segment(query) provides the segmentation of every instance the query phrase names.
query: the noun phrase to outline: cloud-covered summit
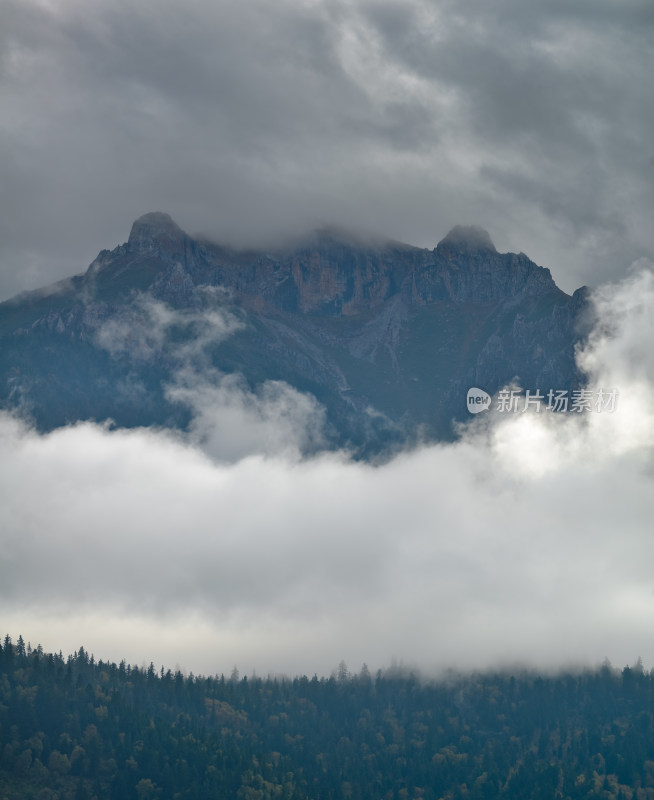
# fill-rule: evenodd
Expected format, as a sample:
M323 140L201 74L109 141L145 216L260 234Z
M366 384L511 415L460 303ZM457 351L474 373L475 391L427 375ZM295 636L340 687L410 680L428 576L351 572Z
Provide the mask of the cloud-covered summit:
M496 249L488 231L478 226L472 225L469 226L455 225L448 233L437 245L437 249L446 250L450 249L471 252L487 251L496 252Z
M138 252L147 252L155 246L162 250L167 250L174 253L178 250L186 235L167 213L160 212L150 212L141 216L133 223L127 244L129 249Z
M527 251L535 261L560 270L559 282L566 291L621 275L634 258L652 253L654 242L650 219L654 198L651 134L652 15L649 1L528 4L515 0L453 4L447 0L374 0L369 2L193 0L182 7L171 0L100 1L87 8L69 0L4 0L0 36L0 80L4 122L0 138L0 269L0 299L78 272L93 258L98 242L113 242L143 209L165 208L182 227L237 246L248 246L333 223L431 247L455 224L472 219L493 232L499 251Z
M256 394L269 382L283 382L294 391L317 398L326 411L333 445L377 453L413 437L452 438L454 421L467 416L465 394L474 384L493 394L511 380L535 387L577 388L584 380L574 363L574 347L580 337L584 303L558 289L548 269L534 264L525 254L498 253L483 228L457 226L433 249L348 235L332 230L274 249L236 251L205 239L189 236L167 215L156 211L134 221L128 243L100 252L85 274L75 277L56 299L36 295L0 305L0 402L5 408L24 409L43 430L78 420L111 418L119 427L156 424L184 428L189 422L188 409L179 408L187 392L172 390L180 375L202 374L223 387L225 376L234 376ZM317 443L319 435L296 439Z

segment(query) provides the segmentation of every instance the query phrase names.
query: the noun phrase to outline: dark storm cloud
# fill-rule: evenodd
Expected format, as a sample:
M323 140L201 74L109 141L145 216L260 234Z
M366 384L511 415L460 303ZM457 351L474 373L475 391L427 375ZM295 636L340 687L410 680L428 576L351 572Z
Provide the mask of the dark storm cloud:
M438 4L438 16L421 30L416 20L409 23L401 5L369 5L367 18L383 37L385 53L400 62L407 71L450 88L459 99L461 116L455 123L469 140L469 151L481 159L479 179L487 182L509 209L524 199L540 210L544 220L549 220L578 239L605 231L629 247L622 264L649 239L629 215L636 209L615 200L622 192L652 200L652 176L645 168L654 116L646 74L654 65L645 43L654 23L651 5L643 3L600 3L589 13L588 3L527 4L508 0L498 3Z
M651 134L654 120L650 96L652 11L647 3L601 3L435 2L234 2L100 2L6 0L0 27L0 258L0 297L83 270L101 248L123 242L133 219L154 208L167 209L188 231L201 231L238 243L253 242L328 222L348 224L431 247L456 223L475 222L489 228L500 249L522 250L549 267L566 290L618 273L635 257L654 248L649 216L654 199Z

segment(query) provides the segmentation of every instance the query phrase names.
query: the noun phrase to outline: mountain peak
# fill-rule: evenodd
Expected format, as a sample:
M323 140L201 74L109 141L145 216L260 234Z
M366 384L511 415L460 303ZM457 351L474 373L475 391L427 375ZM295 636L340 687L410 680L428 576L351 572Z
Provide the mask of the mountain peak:
M322 232L325 243L301 242L274 250L235 251L186 235L166 213L148 213L135 221L128 243L100 253L84 276L77 276L55 297L35 294L0 307L0 409L28 409L43 431L84 419L112 419L119 426L169 426L187 429L194 413L190 402L166 389L179 383L189 356L192 369L205 363L208 377L225 375L256 392L270 381L283 381L298 392L310 392L324 408L325 434L335 445L373 454L400 443L406 431L412 436L453 436L451 421L468 415L464 392L475 385L491 395L517 378L523 387L575 387L580 381L574 359L575 343L583 333L586 304L581 290L572 299L556 288L549 271L520 254L497 253L487 233L479 228L455 227L434 251L393 243L376 246L344 243L341 230ZM154 306L143 302L143 294L170 309L167 319L180 321L152 332ZM204 335L217 314L234 333L228 344ZM318 435L307 438L307 446L318 446ZM238 333L229 320L239 321Z
M478 226L468 226L456 225L449 232L437 245L437 249L447 248L467 252L475 252L486 251L497 252L493 242L488 232L484 229Z
M183 241L185 234L167 213L160 212L151 212L140 217L133 223L128 242L128 247L132 250L144 252L152 250L155 245L167 247L178 244Z

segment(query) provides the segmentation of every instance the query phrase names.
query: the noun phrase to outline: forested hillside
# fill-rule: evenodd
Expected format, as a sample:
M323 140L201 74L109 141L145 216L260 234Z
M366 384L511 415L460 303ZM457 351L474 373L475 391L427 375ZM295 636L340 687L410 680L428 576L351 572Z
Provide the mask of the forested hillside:
M166 670L95 661L83 648L70 657L48 654L6 637L0 651L0 800L180 799L241 798L248 800L311 798L397 798L484 798L654 798L654 677L637 665L618 672L606 665L596 671L546 677L528 673L454 675L433 682L396 669L371 675L365 667L353 676L343 664L332 678L269 678L229 676L199 677Z

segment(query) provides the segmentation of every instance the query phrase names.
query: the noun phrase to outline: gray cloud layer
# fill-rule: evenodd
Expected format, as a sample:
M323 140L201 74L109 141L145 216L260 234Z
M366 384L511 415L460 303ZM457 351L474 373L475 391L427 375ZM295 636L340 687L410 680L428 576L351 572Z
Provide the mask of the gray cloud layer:
M514 0L483 2L283 0L278 3L194 0L182 6L169 0L102 0L89 6L75 0L4 0L0 28L0 298L82 270L101 249L123 241L133 219L148 210L167 210L185 227L238 243L251 242L328 222L364 228L430 247L454 224L473 222L488 227L500 249L522 250L552 270L565 290L615 277L637 256L654 251L651 215L654 198L653 110L650 94L654 14L648 0L528 4Z
M198 423L189 437L148 430L116 431L85 423L41 436L6 416L0 417L0 600L6 629L47 647L74 649L82 644L103 657L182 665L197 672L230 671L235 662L243 671L329 672L343 657L352 668L387 666L393 657L429 669L447 666L478 667L515 661L546 666L610 659L620 666L642 656L648 666L654 663L651 632L654 615L654 541L651 536L654 428L651 398L654 387L654 271L642 262L627 280L595 294L601 321L580 357L595 387L620 389L615 413L570 414L520 413L491 421L480 414L458 443L418 448L378 467L350 461L344 453L302 459L287 438L291 418L311 430L319 420L312 402L280 386L255 398L232 384L182 381ZM220 449L226 438L231 462Z

